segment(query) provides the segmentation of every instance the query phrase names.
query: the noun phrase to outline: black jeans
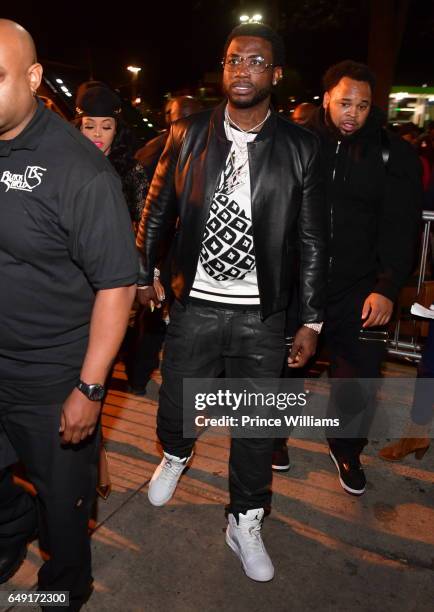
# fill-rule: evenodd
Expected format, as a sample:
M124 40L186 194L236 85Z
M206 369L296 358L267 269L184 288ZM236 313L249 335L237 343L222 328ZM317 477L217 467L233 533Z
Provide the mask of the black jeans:
M179 457L188 457L196 440L183 438L183 378L216 378L224 372L227 378L263 378L280 376L285 356L284 332L285 326L285 312L275 313L262 322L258 308L242 310L218 305L206 305L191 300L185 308L176 301L172 307L166 338L162 370L162 382L157 420L157 433L165 451ZM237 515L251 509L264 507L268 511L271 500L271 458L274 439L246 439L232 438L229 465L230 512Z
M364 301L371 291L371 285L363 283L343 295L328 299L324 326L319 338L318 354L326 349L330 363L329 375L332 380L331 391L327 417L339 417L341 425L351 431L351 437L328 437L327 439L332 450L341 457L347 458L360 455L367 442L366 433L374 416L376 385L373 381L347 382L340 379L376 379L380 377L381 366L386 354L387 327L362 329L361 313ZM284 367L283 377L302 379L309 376L309 368L312 363L302 369L296 370ZM291 341L300 323L295 315L296 309L292 308L292 315L288 319L286 334ZM274 446L275 451L286 447L286 438L276 438ZM363 436L355 436L354 418L358 418L358 424Z
M364 301L371 291L367 286L360 285L338 298L329 300L327 305L323 337L330 359L330 377L340 379L379 379L382 361L385 359L387 346L387 327L379 327L362 329L361 315ZM375 412L375 397L377 385L373 382L348 383L341 380L332 385L329 412L340 418L340 423L350 422L360 414L361 438L353 434L347 438L341 437L327 438L333 451L343 457L359 456L368 441L366 435Z
M88 523L95 497L99 443L99 431L90 438L77 445L62 446L58 432L62 405L24 405L0 404L0 440L3 445L10 444L19 460L24 464L28 478L37 489L36 505L26 492L12 482L10 472L7 468L0 472L0 544L8 549L18 546L28 539L36 524L38 515L39 533L45 535L42 544L51 558L42 565L38 575L38 585L41 590L64 590L70 592L70 610L78 610L88 594L92 582L90 540L88 530Z
M150 379L153 371L159 367L159 353L163 344L164 338L166 331L166 324L163 319L163 308L156 309L152 312L148 309L141 309L137 312L133 328L129 332L130 336L127 343L127 355L125 361L125 368L129 384L136 389L145 391L146 386Z

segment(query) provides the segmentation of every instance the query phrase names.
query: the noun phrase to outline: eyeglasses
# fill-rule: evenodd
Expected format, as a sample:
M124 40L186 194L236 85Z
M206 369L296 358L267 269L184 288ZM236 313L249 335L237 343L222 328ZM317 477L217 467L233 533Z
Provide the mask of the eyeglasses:
M222 60L221 65L222 63L223 68L231 72L235 72L243 63L247 70L251 73L255 74L259 74L263 72L267 69L273 67L273 64L267 64L264 58L260 56L240 57L242 56L230 56L227 58Z

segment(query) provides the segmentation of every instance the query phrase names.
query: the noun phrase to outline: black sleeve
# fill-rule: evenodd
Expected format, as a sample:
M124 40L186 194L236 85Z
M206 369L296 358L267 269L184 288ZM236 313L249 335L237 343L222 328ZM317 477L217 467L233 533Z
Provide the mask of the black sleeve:
M136 283L138 274L138 260L134 242L134 235L126 203L122 191L120 180L113 172L101 171L81 188L74 197L70 199L69 204L63 212L62 220L68 235L68 244L72 260L83 270L94 290L106 289L130 285Z
M145 169L150 180L153 176L160 157L164 149L169 133L169 129L148 142L140 149L136 152L135 157L142 165Z
M141 218L142 213L149 188L149 182L145 168L137 161L130 169L122 179L123 189L129 210L131 219L135 223L139 223Z
M405 284L414 267L420 233L423 196L422 177L422 168L416 153L409 144L396 137L391 140L390 158L386 170L386 187L379 220L378 237L378 250L379 270L374 292L381 294L395 302L400 290Z
M314 138L310 158L307 160L303 186L302 200L298 223L299 243L300 275L300 322L305 323L324 322L324 308L326 293L327 271L327 220L325 194L321 159L318 140Z
M151 183L137 234L136 242L140 255L139 285L153 285L154 268L162 256L162 245L168 241L168 237L172 236L175 228L177 217L177 208L175 188L175 172L178 159L179 144L177 144L179 139L174 133L174 126L172 126L166 145L159 161Z

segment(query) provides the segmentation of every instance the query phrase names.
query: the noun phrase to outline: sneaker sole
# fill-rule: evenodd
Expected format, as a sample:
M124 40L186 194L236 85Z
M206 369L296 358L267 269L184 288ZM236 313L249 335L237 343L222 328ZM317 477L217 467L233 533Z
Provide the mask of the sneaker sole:
M341 477L339 465L336 459L331 450L329 450L329 455L331 459L335 465L338 472L339 477L339 481L343 489L350 494L356 496L360 496L365 492L366 488L361 489L357 490L358 489L353 489L347 485L346 484Z
M289 471L290 467L290 464L288 464L284 466L280 465L272 465L272 470L275 471Z
M250 575L246 569L244 562L241 555L240 556L239 548L235 541L231 539L227 529L226 531L225 539L227 544L236 555L240 561L243 569L247 577L256 582L270 582L274 577L274 573L271 578L263 579L256 578Z

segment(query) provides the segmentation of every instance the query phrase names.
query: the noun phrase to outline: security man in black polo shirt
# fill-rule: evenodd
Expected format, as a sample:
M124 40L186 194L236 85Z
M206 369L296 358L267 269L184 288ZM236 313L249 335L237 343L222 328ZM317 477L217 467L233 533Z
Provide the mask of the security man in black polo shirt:
M78 610L89 593L92 580L88 523L95 493L99 436L98 423L106 376L125 332L137 276L137 259L129 216L119 180L104 155L75 129L49 110L35 97L43 73L30 35L14 22L0 19L0 426L0 582L6 582L19 567L26 553L26 545L37 525L33 498L13 484L8 466L21 459L36 491L49 557L39 571L39 589L70 591L70 610Z

